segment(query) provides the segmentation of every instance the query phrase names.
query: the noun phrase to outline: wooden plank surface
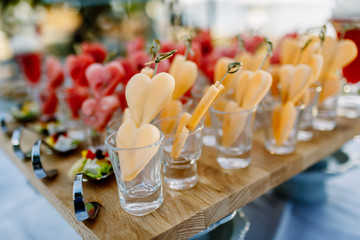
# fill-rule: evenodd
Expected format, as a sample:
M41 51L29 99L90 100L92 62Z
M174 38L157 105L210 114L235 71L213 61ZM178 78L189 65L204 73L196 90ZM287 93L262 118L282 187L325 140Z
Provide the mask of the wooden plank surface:
M65 157L60 157L49 155L44 155L42 161L45 168L57 168L60 173L54 180L39 180L33 174L30 162L18 160L13 154L9 138L3 135L0 136L1 148L5 151L38 191L48 199L51 203L84 239L186 239L251 201L310 166L319 160L335 151L355 135L360 133L360 119L346 119L340 118L336 129L331 132L316 132L314 139L310 142L304 143L299 143L294 153L286 156L277 156L267 153L263 146L263 132L257 132L254 137L251 154L252 162L248 168L237 170L225 170L220 168L216 161L216 149L204 146L202 156L198 163L199 182L193 189L181 191L174 191L164 188L164 203L158 210L143 217L136 217L128 214L121 210L115 177L108 179L103 182L83 182L85 201L98 201L102 206L97 219L80 222L76 221L73 211L72 192L72 180L67 178L67 173L72 165L78 158L80 153ZM23 146L29 148L36 139L35 134L28 132L23 132Z

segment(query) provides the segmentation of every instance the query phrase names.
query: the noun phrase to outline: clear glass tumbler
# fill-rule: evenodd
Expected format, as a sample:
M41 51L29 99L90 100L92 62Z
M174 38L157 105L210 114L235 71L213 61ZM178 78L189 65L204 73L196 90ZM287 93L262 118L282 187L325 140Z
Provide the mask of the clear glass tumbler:
M167 122L171 122L176 121L176 126L174 132L165 132L163 164L163 177L165 185L171 189L176 190L183 190L191 188L196 185L198 180L197 167L197 160L201 157L202 145L203 124L201 121L194 131L185 132L178 134L175 133L179 123L180 117L174 117L172 118L168 118L157 121L154 123L161 131L161 126L167 125Z
M299 123L297 139L301 142L310 141L313 137L314 134L312 126L313 118L315 112L316 114L317 110L317 106L320 90L321 92L321 87L318 85L309 88L309 93L307 103L304 103L305 105L303 110L301 116Z
M348 118L356 118L360 116L360 82L354 83L352 83L344 82L341 93L339 97L338 102L337 114L338 116L342 116Z
M122 117L118 117L116 118L112 118L114 119L110 120L106 126L106 131L108 135L113 134L111 133L117 132L123 122L122 121Z
M251 160L250 155L250 151L252 147L252 142L253 130L256 107L246 110L239 109L239 111L229 112L218 111L215 107L215 103L210 109L212 126L216 139L217 161L222 168L229 169L235 169L244 168L249 165Z
M315 115L313 121L312 126L314 130L327 131L331 131L335 129L336 125L336 115L338 98L338 94L332 96L327 98L323 101L318 103L318 105L317 109L314 114Z
M140 216L146 215L160 207L163 202L163 194L161 174L161 166L164 135L161 133L160 139L156 142L147 146L136 148L122 149L116 147L116 131L106 138L105 142L116 178L118 187L121 207L127 212L133 215Z
M292 153L295 149L297 141L298 123L302 113L303 105L295 107L294 114L289 114L290 111L284 107L281 103L279 99L269 97L261 103L262 112L261 110L261 119L265 135L265 149L272 154L283 155Z

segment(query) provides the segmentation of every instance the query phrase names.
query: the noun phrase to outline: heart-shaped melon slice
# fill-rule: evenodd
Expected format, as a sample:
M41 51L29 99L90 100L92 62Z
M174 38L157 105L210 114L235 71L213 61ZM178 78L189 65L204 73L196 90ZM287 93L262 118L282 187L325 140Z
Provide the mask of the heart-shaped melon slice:
M294 69L293 75L288 91L287 101L292 102L294 103L298 101L311 84L311 78L312 70L308 65L302 64L298 64Z
M222 133L221 145L224 147L231 147L235 141L239 138L244 129L246 124L246 120L248 116L248 112L243 112L244 111L244 109L239 107L234 101L230 100L229 102L228 100L225 110L228 114L224 116L222 130L223 135ZM244 113L238 113L242 112Z
M335 76L331 76L322 82L322 90L320 93L319 98L319 102L321 103L328 98L337 94L338 94L341 88L341 83L340 79Z
M241 53L237 56L236 61L241 62L242 64L242 68L240 69L245 70L250 70L252 68L252 64L253 56L251 53L247 52L243 52Z
M324 59L322 55L320 54L313 54L310 58L308 64L311 68L312 70L311 81L310 79L311 84L312 84L316 83L319 79L319 77L321 73L323 67L324 61Z
M175 80L170 74L162 72L158 74L152 79L145 74L140 73L133 76L128 83L126 89L125 93L127 102L133 118L137 125L140 126L146 123L150 123L154 118L161 110L170 99L172 95L175 85Z
M121 78L125 76L125 71L121 64L117 62L111 62L103 66L103 64L95 63L89 66L86 70L86 75L89 85L93 92L96 98L100 98L100 97L113 94L117 86L121 82Z
M338 41L334 55L330 67L329 65L328 73L332 74L333 73L337 71L335 70L341 69L353 61L356 57L358 53L356 45L353 41L347 39L345 40Z
M178 99L186 93L191 87L194 83L197 77L198 71L197 65L194 62L185 60L186 61L176 62L180 65L176 68L176 70L172 75L174 76L175 80L175 88L172 97L174 99ZM175 57L180 57L183 55L178 55Z
M243 70L240 74L238 78L236 80L234 92L235 96L235 100L238 105L241 106L243 98L251 79L253 76L253 72L247 70Z
M146 67L144 68L139 72L145 74L149 77L151 78L153 77L154 69L153 69L150 67Z
M124 113L123 111L122 122L123 123L128 119L132 119L131 113L129 108L125 108Z
M183 63L186 61L185 56L184 56L180 54L176 54L176 55L173 60L170 66L169 70L169 74L172 74L170 75L175 76L178 71L179 71L182 64Z
M253 75L249 81L240 106L244 109L247 110L257 106L264 97L269 90L271 86L272 82L272 75L267 72L262 70L258 70L253 73Z
M265 51L260 51L254 54L256 55L253 56L251 68L248 70L254 71L258 70L260 67L263 61L266 56L267 52ZM264 63L264 64L261 69L267 69L270 63L270 58L267 58Z
M288 92L293 78L294 68L293 66L289 64L284 64L286 65L281 66L279 72L279 76L281 92L281 100L284 104L287 101L288 97Z
M297 39L289 38L285 38L281 46L281 50L280 61L281 64L295 64L295 63L299 57L300 53L300 48L299 48Z
M180 116L183 107L181 101L171 99L164 107L161 112L160 115L160 119L173 118L179 116ZM167 120L162 122L161 127L161 131L165 134L172 134L175 129L176 125L176 119L169 119Z
M302 51L299 63L302 64L309 64L313 55L318 53L320 49L320 41L314 36L310 36L312 37L307 38L305 42L305 43L311 39L312 39L311 41L303 51Z
M227 67L229 63L235 62L235 60L231 58L223 57L222 57L216 62L214 70L214 81L217 82L219 81L220 82L223 77L226 73L227 71ZM234 74L228 74L222 83L226 90L227 91L233 88L233 83L234 85L235 81L237 75L236 73Z
M293 103L292 102L288 102L283 105L277 105L273 111L272 121L273 127L273 135L276 142L276 145L282 145L289 137L294 126L296 119L297 114L296 109Z
M319 78L322 79L325 77L329 69L333 58L335 53L336 53L337 41L338 40L330 36L325 36L325 38L321 48L320 47L320 52L321 54L324 58L324 62L323 66L322 71Z
M120 164L121 178L124 181L130 181L134 179L145 167L158 151L160 145L151 145L157 142L160 138L160 131L154 126L150 124L143 124L139 129L133 120L128 119L121 125L117 133L116 138L116 147L122 149L118 151L119 160Z

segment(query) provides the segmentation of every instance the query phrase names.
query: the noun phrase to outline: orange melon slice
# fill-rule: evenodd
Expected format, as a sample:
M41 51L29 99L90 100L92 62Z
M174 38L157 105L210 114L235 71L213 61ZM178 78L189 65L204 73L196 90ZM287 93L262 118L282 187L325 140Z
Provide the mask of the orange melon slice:
M172 99L166 104L160 114L160 119L163 119L173 117L180 116L183 107L181 101ZM176 126L176 119L170 119L172 120L164 121L161 124L161 128L162 132L166 134L172 134Z
M322 90L320 93L319 98L319 102L321 103L328 98L333 96L339 93L341 89L341 82L339 78L333 77L334 78L330 78L322 82Z
M281 145L287 140L290 135L295 123L297 114L296 109L293 103L292 102L288 102L282 105L278 105L274 110L272 119L273 127L273 135L277 145Z
M191 118L191 114L184 112L181 117L179 123L177 127L176 134L182 134L180 135L175 137L171 153L171 157L174 159L178 159L185 144L187 138L187 134L189 131L186 127L186 126Z
M172 95L175 85L175 80L170 74L162 72L158 74L152 79L145 74L140 73L133 76L128 83L126 89L125 94L127 102L133 118L138 127L142 125L142 124L149 123L161 110L170 99Z
M221 80L226 73L228 64L236 61L232 58L222 57L216 62L214 69L214 81L217 82ZM236 77L237 74L228 74L224 80L223 79L222 85L228 90L233 88L233 85L235 81Z
M151 78L153 77L154 69L153 69L149 67L147 67L143 68L140 72L140 73L145 74L150 78Z
M172 99L177 99L184 95L191 87L194 83L197 77L198 71L197 65L194 62L190 61L182 61L179 65L176 70L172 70L174 71L173 75L175 79L175 88L172 97Z
M258 105L259 103L270 89L272 82L272 75L267 72L262 70L258 70L253 73L253 75L249 82L245 93L244 93L242 101L240 106L245 109L247 110L252 108Z
M204 95L201 99L194 111L188 124L187 123L187 128L192 131L194 131L196 127L206 112L210 107L216 98L221 92L224 88L224 87L221 83L218 87L218 82L214 83L216 84L211 85Z
M233 114L228 114L224 116L222 128L222 132L221 145L224 147L231 147L235 141L236 141L243 131L245 127L246 123L246 120L248 116L248 113L240 114L237 113L245 110L241 108L236 104L236 102L230 100L227 104L225 111L229 113L235 113Z
M307 65L303 64L299 64L294 68L293 77L293 78L290 84L288 92L287 101L296 102L297 102L311 84L311 79L312 69Z
M121 179L124 181L130 181L134 179L144 168L147 164L154 156L158 150L160 145L156 145L145 148L140 148L156 143L160 138L160 131L154 126L150 124L145 124L138 128L135 123L132 119L128 119L121 125L117 133L116 138L116 147L123 149L118 152L121 174ZM132 149L137 148L139 149Z

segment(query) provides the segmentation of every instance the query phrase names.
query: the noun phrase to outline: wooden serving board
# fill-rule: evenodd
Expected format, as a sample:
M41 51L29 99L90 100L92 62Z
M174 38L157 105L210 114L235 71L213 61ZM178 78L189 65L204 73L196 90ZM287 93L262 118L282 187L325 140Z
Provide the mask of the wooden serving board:
M31 162L18 160L13 153L9 138L3 135L0 136L0 144L3 149L40 193L45 196L48 200L84 239L186 239L190 237L283 182L335 151L354 136L360 133L360 119L349 119L339 118L337 128L331 132L316 132L314 139L306 143L298 143L295 153L285 156L275 156L266 152L263 145L263 132L257 132L254 137L251 153L252 162L249 167L239 170L225 170L220 168L216 161L216 149L204 146L202 155L198 163L199 182L195 187L189 190L179 191L164 189L164 203L158 210L143 217L138 217L128 214L121 209L115 176L102 182L83 182L85 201L98 201L102 206L97 219L81 222L75 221L72 198L72 179L68 179L67 173L71 166L79 157L79 153L66 157L60 157L45 155L42 158L43 165L46 169L55 168L59 169L59 175L53 180L38 180L32 172ZM33 133L24 131L23 138L24 149L31 146L37 138Z

